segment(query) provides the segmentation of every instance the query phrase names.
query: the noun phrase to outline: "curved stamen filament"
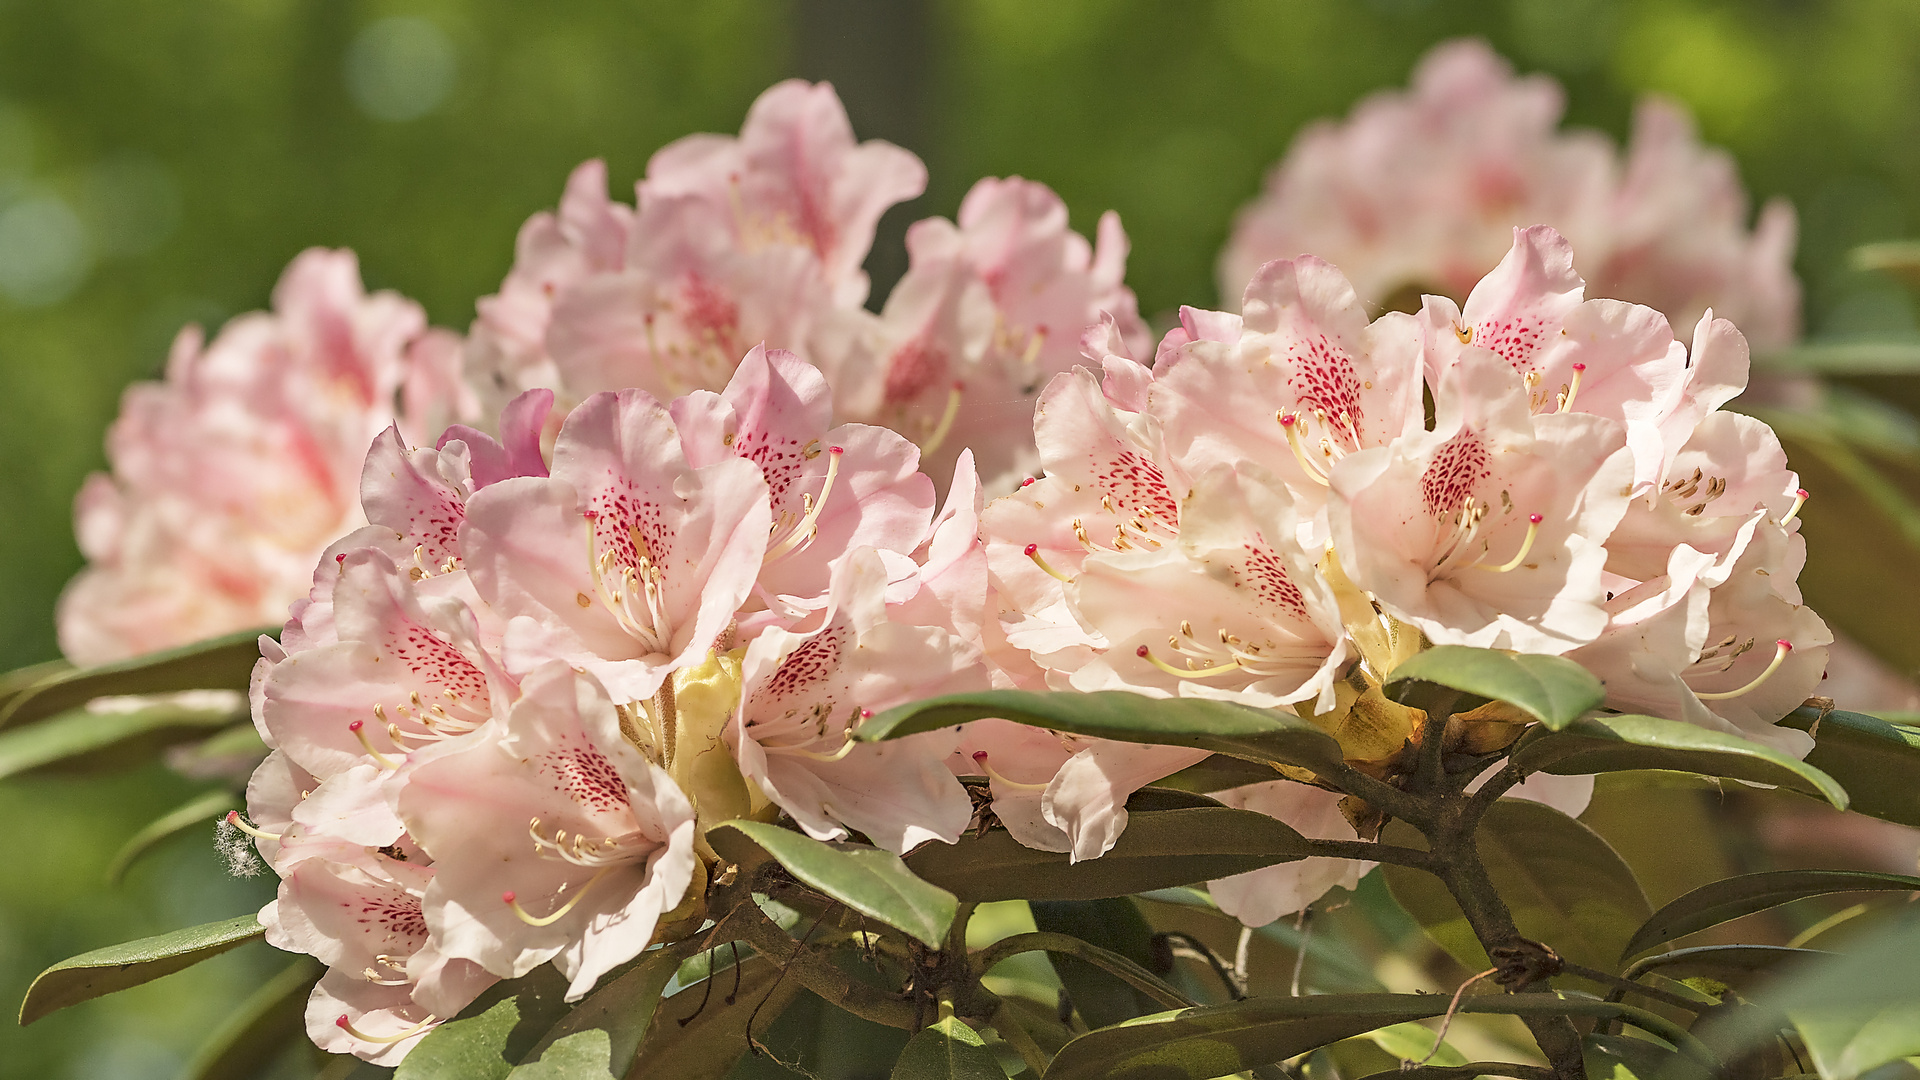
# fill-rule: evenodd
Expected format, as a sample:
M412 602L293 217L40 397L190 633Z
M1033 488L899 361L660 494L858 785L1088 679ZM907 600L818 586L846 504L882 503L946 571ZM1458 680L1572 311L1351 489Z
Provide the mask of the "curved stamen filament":
M1074 579L1068 577L1052 567L1039 553L1038 544L1029 543L1024 550L1024 554L1038 567L1048 575L1064 583L1071 584Z
M250 824L241 817L238 810L230 810L225 819L228 824L251 836L258 838L277 841L283 838L283 834L264 831Z
M542 917L536 917L529 914L519 903L514 892L508 891L502 894L502 899L519 919L530 926L543 927L551 924L566 916L583 898L587 893L612 867L608 867L601 870L586 882L574 896L549 915Z
M365 752L370 756L383 768L391 770L399 767L400 762L376 750L365 732L365 725L363 721L355 720L348 724L349 731L353 733L362 746Z
M1519 550L1509 561L1497 567L1478 567L1489 571L1501 573L1513 571L1522 565L1536 539L1543 516L1537 513L1528 515L1529 524L1527 533Z
M829 463L819 496L806 502L804 514L792 530L779 542L769 549L764 559L765 563L772 563L811 542L817 530L818 518L834 486L844 451L842 447L834 446L829 449Z
M984 770L990 781L994 784L1016 789L1035 790L1043 790L1050 786L1050 782L1036 783L1025 783L1012 780L994 769L989 759L989 753L984 750L973 752L972 759Z
M1176 668L1155 656L1147 646L1143 645L1136 648L1136 655L1164 672L1179 678L1202 678L1242 670L1242 666L1239 661L1235 660L1199 669L1184 669Z
M1299 433L1299 418L1297 414L1279 413L1277 419L1283 430L1293 452L1303 469L1312 480L1322 486L1329 486L1328 477L1310 457Z
M1783 527L1793 520L1797 515L1808 498L1810 493L1806 489L1802 488L1795 491L1795 500L1790 509L1781 519L1779 523Z
M1573 363L1572 368L1573 372L1568 389L1561 395L1557 410L1562 413L1571 411L1573 407L1580 388L1582 376L1587 367L1584 363Z
M390 979L381 977L373 967L368 967L363 970L363 978L372 984L384 986L396 986L409 984L411 980L404 977Z
M1781 639L1776 642L1776 653L1773 659L1761 673L1747 684L1735 690L1719 692L1706 692L1696 691L1694 695L1702 701L1725 700L1739 697L1756 689L1777 671L1793 648L1792 644L1786 639Z
M603 867L625 860L625 856L608 854L621 846L619 840L612 837L593 838L577 833L570 838L565 829L556 830L553 839L543 836L539 817L530 819L528 831L534 842L535 854L540 855L552 855L574 865L585 867Z
M962 402L964 384L957 382L950 387L945 407L942 416L920 448L923 457L930 456L936 452L950 433L955 422Z
M826 763L836 762L845 759L859 744L850 737L846 737L841 746L835 751L830 753L808 750L797 747L769 747L765 749L774 750L783 754L802 757Z
M385 1036L372 1036L360 1031L354 1027L348 1015L342 1014L335 1022L337 1026L359 1041L376 1044L391 1044L400 1042L419 1034L440 1021L437 1017L430 1014L422 1021L393 1035Z

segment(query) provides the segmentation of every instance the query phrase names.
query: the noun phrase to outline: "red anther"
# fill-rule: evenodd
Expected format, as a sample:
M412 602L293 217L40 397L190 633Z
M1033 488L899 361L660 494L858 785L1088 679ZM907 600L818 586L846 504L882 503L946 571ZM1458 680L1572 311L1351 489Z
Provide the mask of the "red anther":
M1150 650L1146 645L1141 645L1136 650L1136 656L1144 659L1148 657Z
M349 732L358 733L364 728L364 722L359 720L355 720L349 723Z
M345 553L341 553L336 555L335 559L337 564L343 564L346 557L347 557Z
M1293 426L1296 422L1297 418L1295 414L1284 414L1279 417L1279 423L1285 426Z
M224 819L230 824L237 822L239 815L239 811L235 810L230 810Z
M829 448L829 453L836 455L844 454L844 448L840 446L833 446Z
M964 391L965 385L963 381L957 380L952 384L951 389L956 392Z
M1803 488L1799 489L1796 489L1795 495L1803 500L1809 498L1810 498L1810 492Z
M1023 488L1036 482L1036 478L1032 477L1028 477L1023 480L1019 486Z
M502 893L502 899L503 903L510 904L514 903L516 899L516 893L510 890Z
M336 1026L345 1029L350 1028L350 1017L346 1014L341 1014L335 1021Z
M591 521L595 521L599 515L597 511L589 510L581 512L584 519Z
M1050 331L1047 325L1041 324L1036 326L1035 330L1039 335L1044 336L1048 335Z
M1024 554L1028 557L1034 556L1038 551L1038 547L1037 543L1031 543L1024 548Z
M1529 522L1536 525L1543 521L1543 516L1538 513L1529 514Z
M872 717L873 713L871 709L863 708L859 710L859 714L862 719L867 719Z
M983 750L979 750L974 752L971 756L976 763L981 763L985 761L989 755L987 751Z
M1776 642L1778 647L1782 650L1790 652L1793 648L1793 646L1787 639L1781 639Z
M1573 370L1577 372L1583 372L1587 366L1583 363L1577 362L1571 365Z

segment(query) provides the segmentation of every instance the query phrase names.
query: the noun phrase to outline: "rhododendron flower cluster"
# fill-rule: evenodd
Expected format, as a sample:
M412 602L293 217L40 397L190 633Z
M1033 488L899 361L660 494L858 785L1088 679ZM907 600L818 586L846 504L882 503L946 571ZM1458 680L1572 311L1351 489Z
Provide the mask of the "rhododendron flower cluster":
M1384 775L1420 740L1422 714L1384 698L1381 683L1403 660L1432 643L1575 657L1605 681L1608 708L1700 723L1804 756L1812 740L1773 723L1806 698L1822 678L1830 635L1794 585L1805 555L1795 516L1805 496L1766 424L1717 409L1745 386L1748 346L1731 322L1703 314L1687 347L1656 309L1585 296L1571 246L1553 229L1515 230L1509 253L1460 305L1429 295L1419 316L1391 312L1373 320L1341 271L1311 255L1263 265L1245 290L1241 316L1185 309L1150 371L1105 338L1100 368L1058 377L1040 398L1035 429L1046 473L986 509L981 523L1008 643L1027 652L1051 688L1215 699L1293 711L1337 737L1351 764ZM1350 862L1311 860L1269 868L1215 892L1223 908L1263 923L1359 873ZM1223 796L1330 839L1336 795L1278 780ZM1491 713L1447 736L1483 753L1519 735L1516 714ZM1146 783L1191 762L1177 749L1151 748L1157 765L1130 778ZM1578 811L1585 794L1549 787L1532 793Z
M1791 267L1797 225L1785 200L1768 202L1749 232L1747 199L1730 155L1701 145L1684 108L1654 96L1639 103L1624 161L1602 134L1555 130L1564 106L1562 89L1545 75L1520 78L1480 40L1459 40L1438 45L1417 66L1410 91L1382 91L1363 100L1344 123L1320 122L1305 129L1270 175L1263 194L1243 209L1218 264L1221 296L1231 299L1264 261L1312 253L1343 268L1363 301L1387 304L1435 291L1460 299L1501 257L1509 227L1550 223L1573 241L1582 273L1596 294L1654 306L1679 327L1692 326L1707 308L1736 323L1757 348L1787 345L1798 333L1800 295Z

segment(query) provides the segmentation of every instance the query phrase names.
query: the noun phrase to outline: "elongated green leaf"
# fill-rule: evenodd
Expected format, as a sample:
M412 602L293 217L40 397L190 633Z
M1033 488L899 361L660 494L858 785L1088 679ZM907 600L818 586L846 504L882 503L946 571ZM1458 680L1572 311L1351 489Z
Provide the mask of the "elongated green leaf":
M542 965L523 978L498 983L480 996L457 1017L435 1028L413 1048L395 1071L393 1080L503 1080L569 1009L562 999L568 982L550 965Z
M631 1065L655 1013L662 992L688 954L687 946L668 946L648 953L605 981L554 1024L521 1060L529 1063L546 1061L564 1040L574 1040L563 1057L569 1062L579 1057L580 1035L597 1032L604 1038L598 1063L601 1071L623 1076ZM511 1074L518 1080L530 1065L522 1065Z
M1202 793L1223 791L1230 788L1275 780L1279 775L1269 763L1251 761L1220 754L1215 754L1199 763L1157 781L1155 786Z
M1855 1009L1815 1008L1793 1013L1792 1021L1823 1080L1851 1080L1870 1069L1911 1056L1920 1055L1920 1000L1890 1003L1873 1010Z
M1726 976L1745 973L1769 971L1783 964L1811 960L1836 955L1826 951L1763 945L1716 945L1679 949L1646 957L1633 963L1622 973L1625 978L1632 979L1643 973L1657 970L1670 977L1682 979L1697 975Z
M1877 375L1906 375L1920 372L1920 344L1908 341L1862 341L1848 342L1810 343L1768 352L1755 357L1755 366L1774 371L1846 376Z
M1136 903L1127 897L1080 901L1034 900L1028 905L1037 930L1066 935L1127 960L1151 974L1153 932ZM1097 1028L1166 1008L1098 965L1071 955L1049 954L1049 959L1072 1004L1090 1028ZM1182 1004L1192 999L1180 998L1169 1004Z
M1448 1009L1449 995L1368 994L1254 998L1223 1005L1197 1007L1152 1015L1079 1036L1060 1051L1046 1075L1049 1080L1210 1080L1274 1062L1386 1026L1438 1016ZM1529 1016L1570 1015L1608 1018L1630 1015L1620 1006L1595 999L1542 993L1469 995L1460 1001L1459 1012Z
M694 985L664 1000L628 1078L688 1080L723 1080L747 1051L750 1038L759 1039L802 991L797 980L782 977L781 967L761 957L751 955L738 964L739 982L728 972L714 980L719 986Z
M1625 715L1582 718L1558 732L1537 730L1524 737L1512 756L1516 766L1565 776L1640 769L1680 771L1752 781L1785 787L1823 798L1842 810L1848 806L1848 793L1838 782L1817 768L1740 736L1649 716Z
M862 742L898 738L978 719L997 717L1037 727L1120 741L1194 747L1250 760L1279 762L1323 771L1337 768L1343 763L1337 740L1290 713L1202 699L1158 699L1121 691L1082 693L1047 693L1001 690L938 697L894 708L869 719L853 733Z
M290 1045L305 1038L304 1013L311 989L325 969L311 957L301 956L254 992L197 1050L184 1075L187 1080L249 1080L265 1073L274 1060Z
M200 794L141 829L116 853L105 874L108 884L118 884L131 864L162 841L182 831L200 825L211 825L229 810L243 805L242 796L225 789L217 789Z
M1902 824L1920 826L1920 728L1891 723L1865 714L1835 710L1822 717L1816 709L1802 707L1781 720L1782 725L1813 732L1817 744L1805 762L1824 771L1847 789L1853 811Z
M1212 880L1307 856L1306 839L1286 824L1256 812L1222 807L1197 807L1188 809L1130 812L1127 826L1112 849L1099 858L1070 864L1068 854L1038 851L1021 844L1003 830L964 836L955 845L929 844L909 854L906 864L918 875L969 901L1012 900L1086 900L1120 896Z
M1605 695L1600 680L1577 663L1567 658L1505 652L1461 646L1442 645L1420 652L1393 670L1383 686L1388 698L1423 709L1437 686L1483 699L1504 701L1529 713L1550 728L1562 728L1601 703Z
M609 1070L607 1063L611 1053L609 1032L599 1028L589 1028L569 1035L556 1042L533 1062L514 1067L508 1075L511 1080L618 1080Z
M1634 933L1619 955L1623 961L1658 945L1740 917L1808 897L1858 891L1920 891L1920 877L1862 871L1798 870L1764 872L1739 876L1707 884L1666 904Z
M796 832L760 822L741 820L722 823L707 834L716 850L730 858L748 855L740 844L757 846L803 883L861 913L909 934L932 947L941 946L956 914L958 902L953 893L918 878L899 857L876 848L846 843L823 843Z
M907 1044L891 1073L891 1080L1006 1080L1006 1074L980 1035L956 1017L947 1017L915 1035Z
M1583 1052L1589 1080L1709 1080L1712 1074L1688 1058L1652 1041L1619 1035L1589 1034L1583 1040Z
M1547 944L1570 962L1611 971L1624 945L1652 910L1630 869L1601 837L1570 817L1536 802L1506 799L1491 807L1476 833L1476 846L1496 889L1506 901L1522 936ZM1458 905L1437 877L1389 864L1382 868L1391 893L1433 938L1473 971L1492 966ZM1424 838L1410 826L1394 822L1382 838L1406 846L1425 848Z
M237 714L225 709L208 710L165 704L124 712L95 713L77 709L26 727L0 733L0 779L38 768L53 766L68 769L113 767L143 761L164 746L201 737L234 723Z
M0 706L0 728L24 724L76 708L97 697L165 693L198 689L246 689L255 661L259 659L258 639L262 634L278 637L278 627L250 630L92 668L58 670L16 692Z
M1421 1024L1409 1022L1386 1026L1367 1033L1365 1037L1387 1052L1404 1061L1425 1061L1433 1066L1446 1067L1465 1065L1470 1059L1450 1044L1440 1040L1436 1049L1435 1032Z
M62 659L56 659L13 670L0 675L0 709L6 708L19 694L36 686L53 681L76 670L72 664Z
M255 915L249 914L218 922L205 924L95 950L55 964L37 976L22 1002L19 1021L23 1026L60 1009L163 977L262 936L264 932Z

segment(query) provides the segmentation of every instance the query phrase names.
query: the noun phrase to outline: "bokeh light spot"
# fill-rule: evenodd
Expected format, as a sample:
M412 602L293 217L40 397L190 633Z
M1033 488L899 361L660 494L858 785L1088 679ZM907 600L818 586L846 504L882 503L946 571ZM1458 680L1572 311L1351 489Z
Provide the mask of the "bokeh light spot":
M442 29L426 19L414 17L390 17L367 25L350 45L345 58L344 76L349 95L361 110L374 119L391 122L411 121L431 113L445 101L453 85L456 65L454 45Z
M91 267L92 256L86 230L77 214L60 198L51 194L29 197L0 211L0 292L22 306L42 306L62 300L83 282Z

